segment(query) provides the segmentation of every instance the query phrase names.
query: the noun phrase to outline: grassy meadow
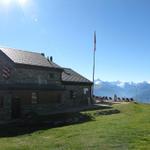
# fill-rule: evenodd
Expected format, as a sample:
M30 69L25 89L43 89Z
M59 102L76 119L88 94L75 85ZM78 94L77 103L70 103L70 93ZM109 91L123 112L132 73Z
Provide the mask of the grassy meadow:
M82 123L75 124L58 127L51 127L36 129L35 131L29 132L27 131L19 135L13 136L8 134L7 136L0 134L0 150L149 150L150 148L150 105L146 104L139 104L129 103L127 104L117 104L113 105L113 109L120 110L120 113L108 115L93 115L97 112L102 110L96 110L83 112L84 114L87 113L94 116L93 120ZM6 128L0 128L0 133L7 132L7 130L13 130L14 132L18 132L18 129L14 127L10 128L4 127ZM22 131L23 129L18 128Z

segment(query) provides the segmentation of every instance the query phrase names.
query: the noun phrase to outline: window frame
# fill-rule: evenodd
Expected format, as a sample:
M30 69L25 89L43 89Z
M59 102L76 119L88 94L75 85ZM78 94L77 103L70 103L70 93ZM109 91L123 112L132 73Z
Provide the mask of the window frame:
M83 94L86 95L88 94L89 88L85 87L87 88L83 88Z
M37 92L32 92L31 95L31 104L38 104L39 100L39 93ZM34 94L36 95L33 95Z
M76 97L76 92L74 90L70 90L69 95L70 93L70 98L73 99L77 98Z

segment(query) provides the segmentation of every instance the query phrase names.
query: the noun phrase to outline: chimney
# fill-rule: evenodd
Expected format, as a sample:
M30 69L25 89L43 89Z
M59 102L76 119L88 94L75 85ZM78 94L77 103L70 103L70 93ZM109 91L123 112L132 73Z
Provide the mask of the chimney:
M50 61L53 62L53 58L54 57L50 56Z
M40 54L45 57L45 54L43 53Z
M47 56L47 60L50 61L49 56Z

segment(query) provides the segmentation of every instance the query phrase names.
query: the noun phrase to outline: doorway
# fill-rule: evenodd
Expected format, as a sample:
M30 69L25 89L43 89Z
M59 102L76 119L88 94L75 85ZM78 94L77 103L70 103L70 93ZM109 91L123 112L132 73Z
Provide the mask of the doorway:
M12 119L16 119L20 117L21 115L20 102L20 98L12 98L12 102L11 106L12 114L11 112L12 116Z

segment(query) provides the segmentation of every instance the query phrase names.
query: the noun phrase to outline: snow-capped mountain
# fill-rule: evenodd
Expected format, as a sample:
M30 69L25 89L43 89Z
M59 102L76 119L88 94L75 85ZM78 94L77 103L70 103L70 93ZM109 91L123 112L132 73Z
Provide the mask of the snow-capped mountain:
M113 82L103 81L99 79L98 78L95 82L94 94L98 96L108 96L112 97L115 94L117 94L118 97L126 97L130 98L132 97L139 101L143 102L147 102L150 103L150 83L145 81L140 83L128 82L115 81Z

